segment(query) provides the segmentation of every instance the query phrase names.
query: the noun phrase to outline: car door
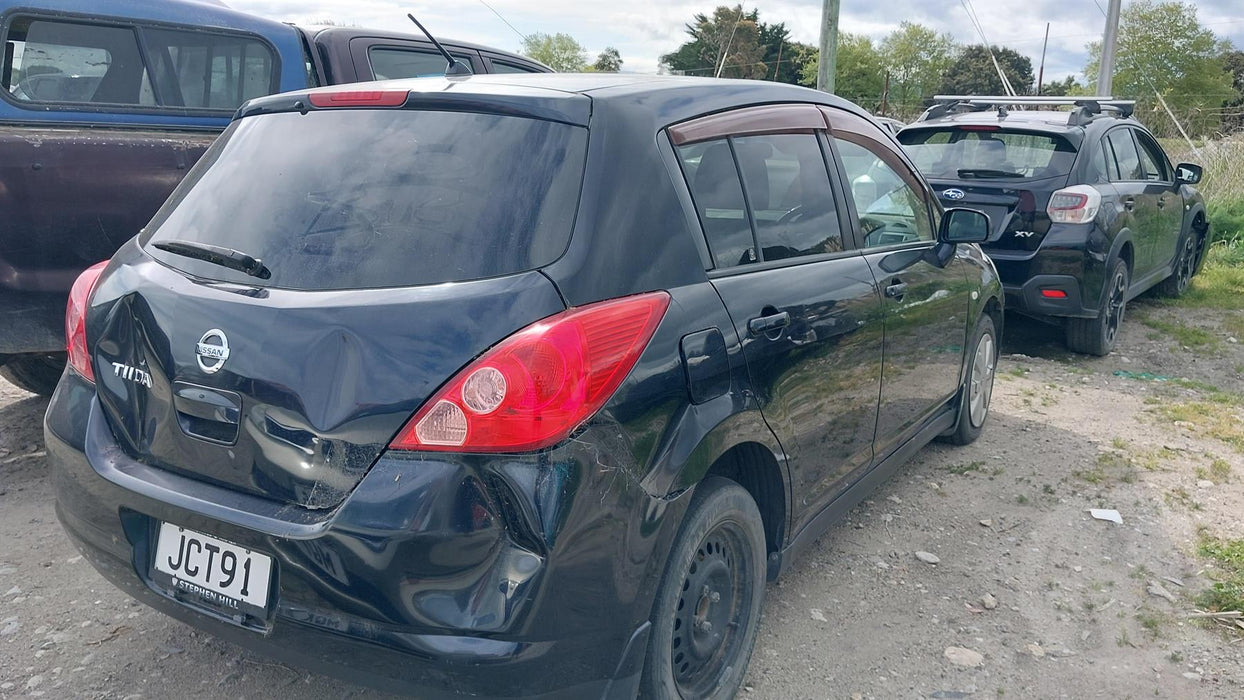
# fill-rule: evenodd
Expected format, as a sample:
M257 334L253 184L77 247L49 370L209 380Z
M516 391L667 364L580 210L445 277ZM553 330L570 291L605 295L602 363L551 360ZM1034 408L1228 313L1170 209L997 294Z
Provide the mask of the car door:
M825 121L819 111L810 105L778 105L713 115L669 130L703 228L714 268L708 273L742 339L752 387L764 416L790 457L794 507L792 529L797 532L825 503L870 466L880 387L883 322L880 295L866 261L853 247L846 218L826 163Z
M1122 216L1133 237L1134 249L1132 284L1148 276L1154 268L1155 239L1160 235L1162 224L1159 216L1158 197L1146 180L1138 148L1131 128L1124 126L1109 130L1104 140L1110 147L1108 155L1112 154L1118 171L1113 174Z
M922 429L924 422L956 394L959 386L972 286L967 267L958 252L943 264L933 256L938 211L931 191L889 136L864 118L842 110L830 110L834 144L840 156L850 198L850 208L866 259L885 298L885 327L883 379L875 451L880 460Z
M1134 129L1134 135L1138 143L1142 169L1145 180L1145 195L1153 198L1155 206L1151 256L1151 267L1154 271L1169 268L1177 249L1183 221L1183 203L1178 186L1174 180L1174 170L1161 148L1151 136L1142 130Z

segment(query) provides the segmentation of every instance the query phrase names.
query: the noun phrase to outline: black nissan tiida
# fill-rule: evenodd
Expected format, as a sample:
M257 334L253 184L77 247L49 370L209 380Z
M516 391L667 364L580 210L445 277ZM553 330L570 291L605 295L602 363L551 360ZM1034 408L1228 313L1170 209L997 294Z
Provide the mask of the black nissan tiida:
M274 657L372 685L421 695L728 698L739 687L754 643L766 581L915 451L938 435L960 444L976 439L989 412L1003 297L993 266L974 243L988 235L984 214L943 208L896 142L855 106L823 93L772 83L675 78L562 76L434 78L288 93L249 102L142 233L76 283L67 316L70 364L49 407L45 427L60 520L100 573L133 596L181 620Z

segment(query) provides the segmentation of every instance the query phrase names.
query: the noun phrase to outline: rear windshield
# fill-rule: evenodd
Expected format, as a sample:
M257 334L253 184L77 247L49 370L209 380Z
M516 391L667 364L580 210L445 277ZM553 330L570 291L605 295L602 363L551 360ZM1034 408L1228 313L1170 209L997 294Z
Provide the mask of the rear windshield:
M169 265L199 277L289 289L318 290L411 286L485 278L534 269L555 261L567 246L576 210L586 148L587 129L528 118L456 112L345 109L263 115L235 121L181 184L151 222L141 241L148 253ZM156 249L151 243L171 240L196 242L233 249L261 259L272 275L262 281L234 270Z
M926 177L952 179L1037 179L1068 176L1076 156L1075 148L1066 140L1056 135L995 130L979 131L962 129L928 130L903 131L898 137L916 165Z

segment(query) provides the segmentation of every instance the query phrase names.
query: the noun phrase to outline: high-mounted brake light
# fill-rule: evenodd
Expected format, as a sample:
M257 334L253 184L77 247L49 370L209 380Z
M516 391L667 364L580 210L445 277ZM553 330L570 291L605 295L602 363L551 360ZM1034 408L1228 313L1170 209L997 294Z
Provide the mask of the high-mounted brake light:
M1077 185L1054 192L1047 207L1047 211L1051 222L1076 224L1090 222L1094 220L1100 209L1101 195L1094 187L1087 185Z
M956 128L963 131L999 131L1001 127L994 125L961 125Z
M86 310L95 287L108 261L105 260L89 267L77 278L71 288L66 311L66 339L69 367L89 381L94 382L94 376L86 340L85 325Z
M396 107L404 104L409 94L407 90L375 90L371 91L348 91L314 92L309 95L309 100L313 106L320 108L349 107Z
M548 317L508 337L458 373L419 409L389 445L391 449L467 452L516 452L542 449L562 441L600 409L628 375L654 333L670 301L666 292L654 292L582 306Z

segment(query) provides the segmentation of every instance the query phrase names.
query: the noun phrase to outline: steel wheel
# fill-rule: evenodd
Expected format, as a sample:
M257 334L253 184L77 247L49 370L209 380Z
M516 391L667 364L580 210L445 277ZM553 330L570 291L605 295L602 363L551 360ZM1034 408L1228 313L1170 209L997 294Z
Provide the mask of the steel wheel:
M982 426L988 414L994 381L996 362L995 342L992 334L985 332L978 343L972 368L969 396L968 416L972 426L978 428Z
M756 611L751 610L752 597L746 587L750 584L746 568L758 566L750 554L745 533L736 522L726 521L720 523L701 540L685 574L677 604L674 621L671 657L674 680L680 694L689 698L707 696L719 682L729 663L738 656L742 641L741 627Z

